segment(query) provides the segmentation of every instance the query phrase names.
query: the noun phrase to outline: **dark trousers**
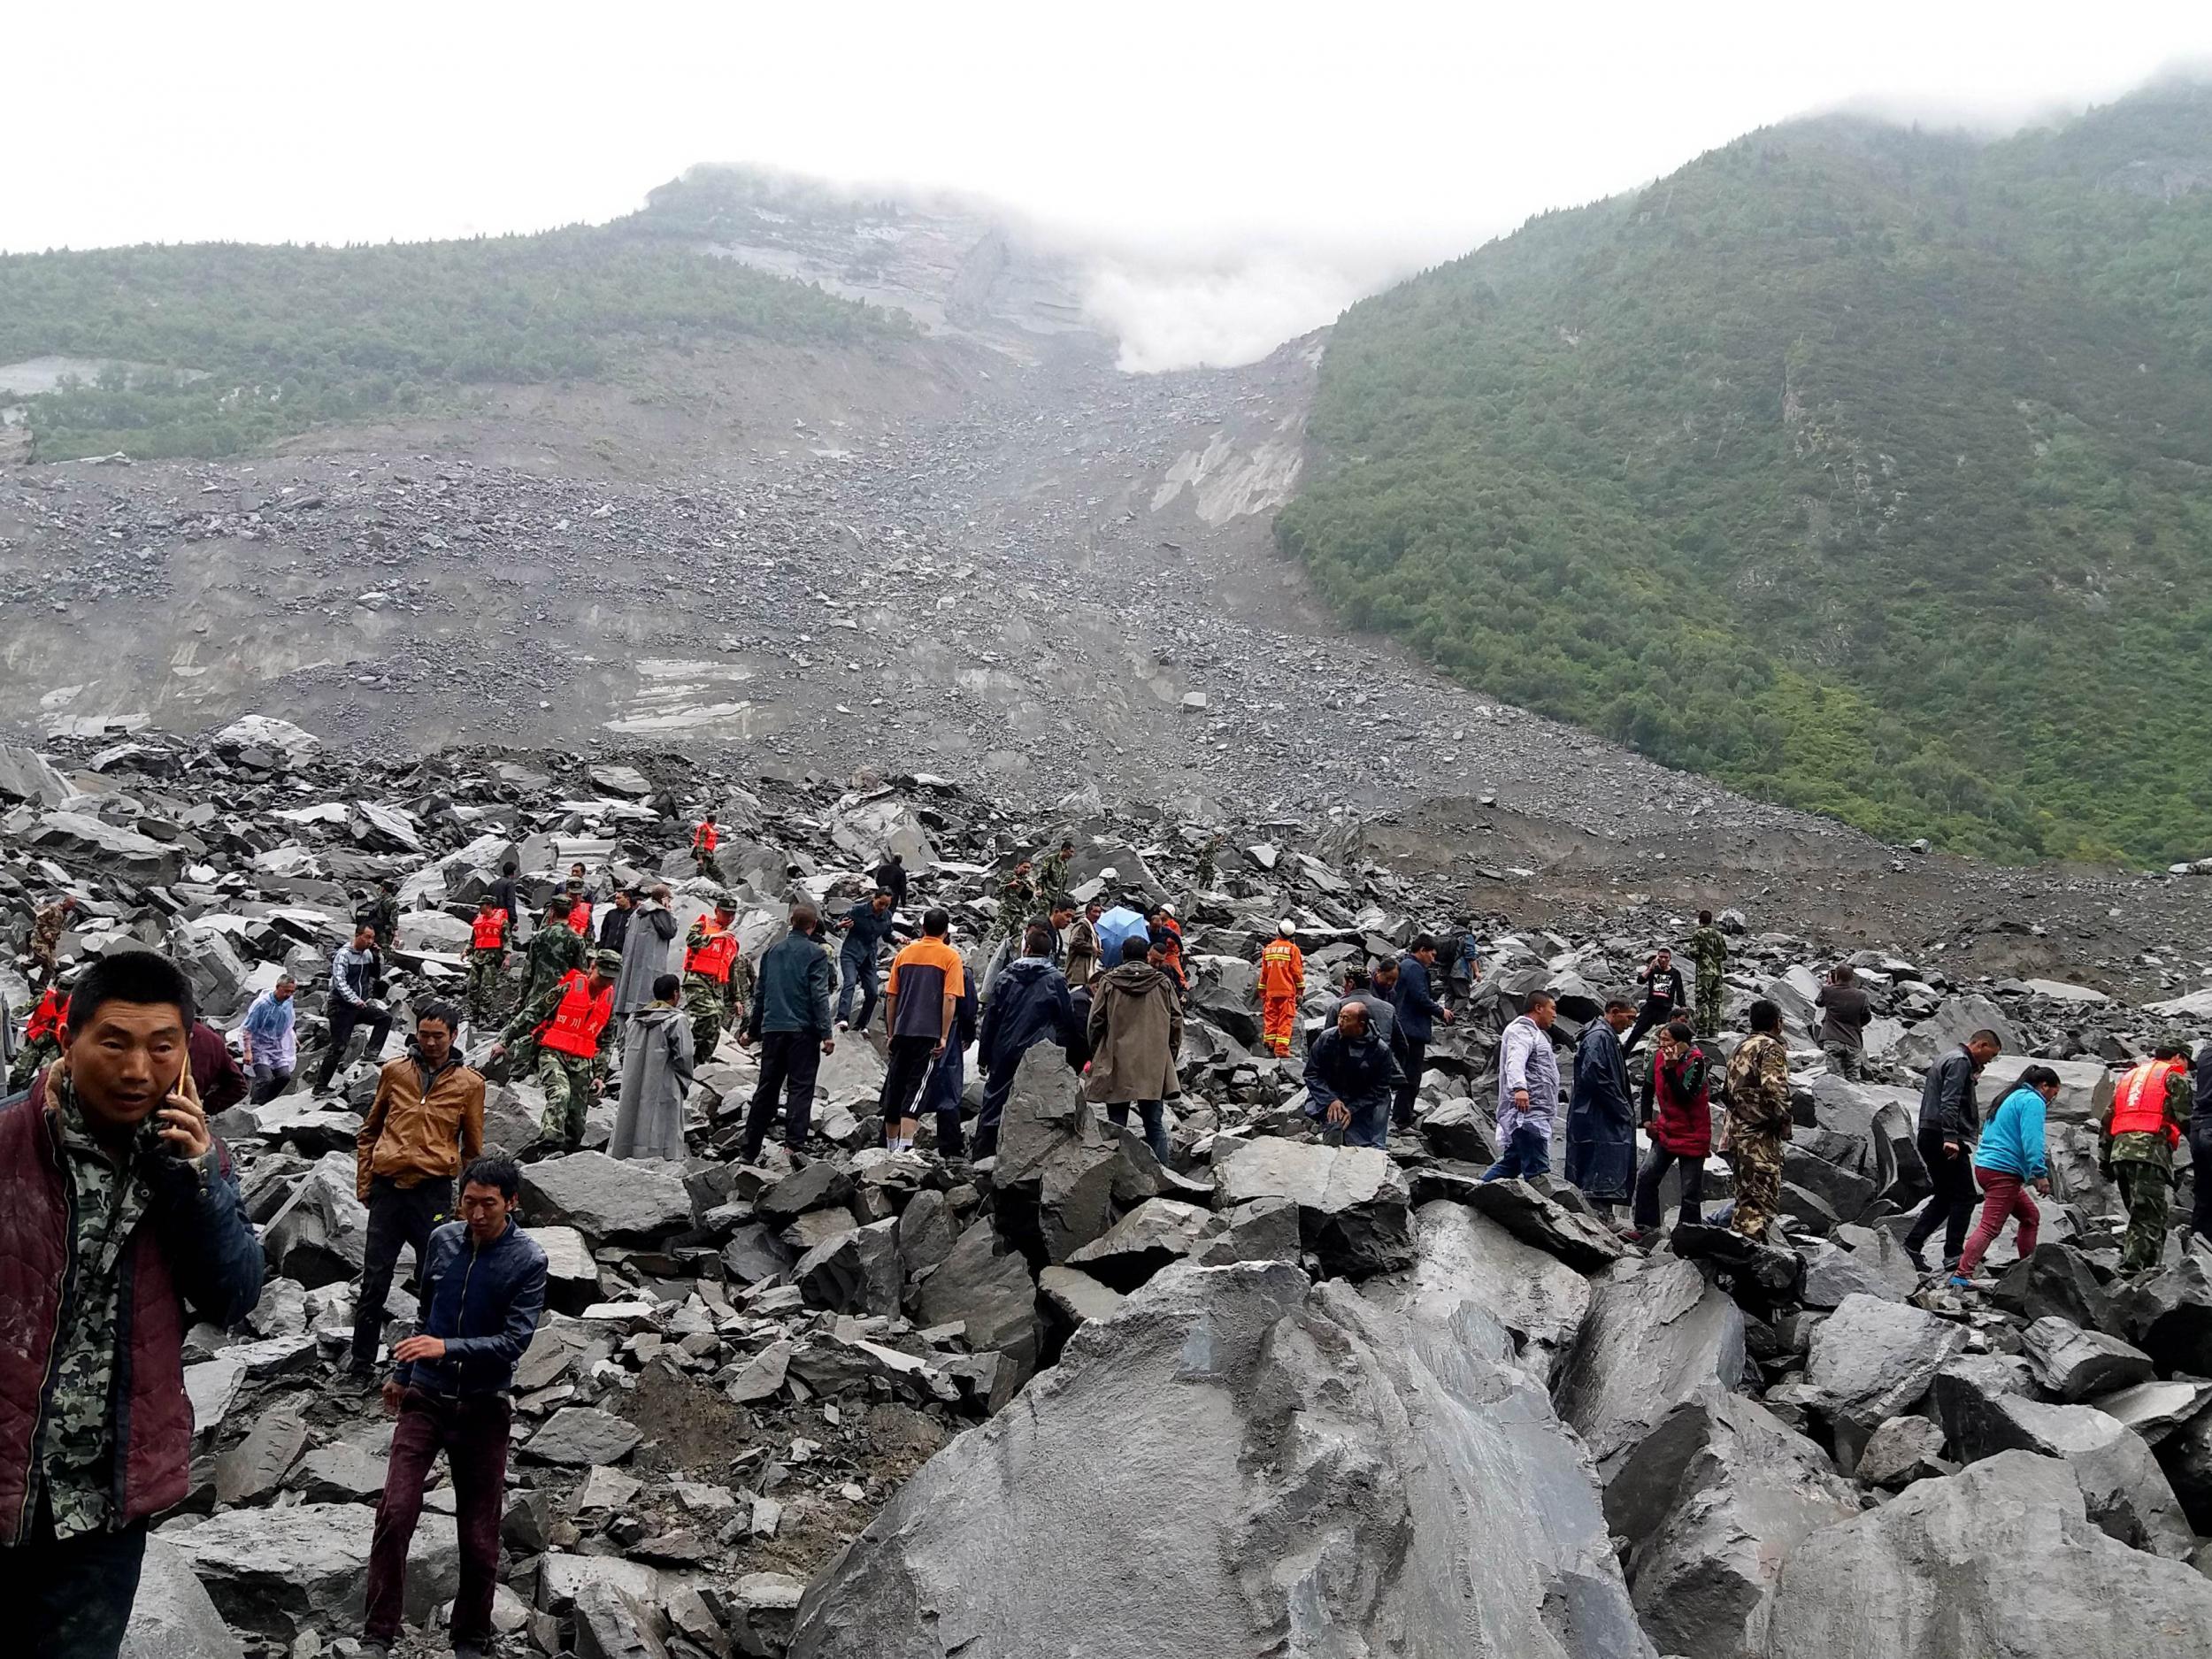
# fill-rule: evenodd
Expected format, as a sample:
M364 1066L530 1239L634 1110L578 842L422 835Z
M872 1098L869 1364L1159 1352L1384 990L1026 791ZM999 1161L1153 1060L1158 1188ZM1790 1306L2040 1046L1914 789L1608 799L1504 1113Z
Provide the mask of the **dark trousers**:
M841 983L836 1016L840 1022L854 1024L856 1029L866 1031L879 999L878 966L873 949L863 954L848 948L840 952ZM861 997L857 1022L853 1021L853 1003L856 993Z
M962 1106L965 1084L964 1048L956 1041L949 1043L929 1073L918 1110L933 1113L936 1118L937 1146L940 1155L948 1158L965 1156Z
M387 1478L376 1514L366 1585L364 1632L370 1640L394 1641L403 1618L407 1552L421 1511L425 1482L438 1452L445 1452L455 1496L459 1551L459 1588L453 1605L449 1634L453 1645L490 1646L511 1409L496 1394L444 1397L411 1388L404 1392L390 1448Z
M2212 1243L2212 1145L2200 1149L2192 1145L2192 1168L2194 1185L2191 1229L2200 1237Z
M1525 1123L1512 1133L1500 1159L1484 1172L1483 1181L1502 1179L1531 1179L1549 1173L1550 1166L1548 1127Z
M131 1616L141 1572L149 1524L142 1519L118 1532L102 1532L57 1540L47 1506L42 1498L29 1533L15 1545L0 1548L0 1601L13 1635L0 1643L0 1650L47 1659L116 1659Z
M388 1177L374 1178L367 1202L368 1220L363 1279L356 1308L351 1360L354 1370L365 1371L373 1367L384 1317L384 1302L389 1292L402 1246L411 1248L419 1273L432 1230L452 1215L453 1190L450 1181L428 1179L411 1187L402 1187Z
M258 1105L275 1098L289 1083L294 1073L291 1068L279 1069L267 1063L257 1062L251 1069L254 1080L249 1094L250 1103Z
M1394 1042L1403 1079L1394 1088L1392 1116L1397 1128L1410 1128L1415 1121L1415 1100L1425 1064L1425 1043L1414 1041L1398 1035Z
M1134 1102L1142 1125L1143 1137L1156 1160L1164 1166L1169 1165L1170 1146L1164 1125L1164 1102L1157 1101ZM1130 1107L1128 1103L1106 1104L1104 1110L1110 1124L1118 1129L1127 1127Z
M887 1133L893 1124L914 1115L914 1099L931 1071L936 1038L927 1035L894 1035L890 1038L886 1075L879 1102Z
M802 1150L808 1136L814 1092L821 1058L820 1038L805 1032L774 1032L763 1033L759 1079L754 1093L745 1126L743 1156L748 1163L757 1157L777 1117L778 1094L783 1094L785 1104L785 1145L793 1151Z
M1675 1018L1677 1010L1672 1003L1655 1003L1647 1000L1640 1010L1623 1044L1624 1055L1632 1052L1645 1034L1655 1026L1663 1026Z
M1934 1188L1932 1194L1904 1240L1909 1252L1917 1252L1940 1225L1945 1229L1946 1240L1943 1260L1947 1266L1956 1263L1962 1255L1968 1231L1978 1205L1972 1176L1972 1148L1962 1145L1955 1155L1947 1153L1941 1129L1932 1126L1919 1130L1916 1142Z
M319 1093L327 1088L355 1029L366 1025L371 1032L365 1052L372 1056L380 1051L390 1029L393 1018L388 1010L371 1014L349 1002L334 1000L328 1012L330 1043L323 1060L313 1088Z
M1678 1221L1693 1224L1701 1222L1705 1159L1701 1156L1673 1152L1654 1142L1637 1178L1632 1213L1634 1224L1640 1230L1657 1227L1661 1215L1660 1187L1670 1167L1679 1167L1680 1177Z

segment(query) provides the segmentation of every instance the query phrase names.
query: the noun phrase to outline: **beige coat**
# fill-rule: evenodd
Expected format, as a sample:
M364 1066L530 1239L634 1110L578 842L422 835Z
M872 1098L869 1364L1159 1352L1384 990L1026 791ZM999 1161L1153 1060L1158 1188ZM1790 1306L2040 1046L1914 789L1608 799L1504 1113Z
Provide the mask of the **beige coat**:
M1087 1033L1094 1052L1086 1094L1094 1103L1118 1104L1179 1098L1181 1092L1176 1063L1183 1032L1183 1011L1171 978L1148 963L1125 963L1095 980Z

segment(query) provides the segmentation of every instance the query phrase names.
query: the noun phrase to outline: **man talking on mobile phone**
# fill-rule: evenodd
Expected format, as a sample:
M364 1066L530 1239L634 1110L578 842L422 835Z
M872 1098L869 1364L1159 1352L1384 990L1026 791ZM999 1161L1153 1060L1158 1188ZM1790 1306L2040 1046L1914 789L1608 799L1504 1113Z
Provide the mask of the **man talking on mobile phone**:
M44 1659L114 1659L134 1601L150 1518L188 1494L193 1413L183 1386L182 1338L195 1319L228 1327L256 1306L263 1279L263 1250L242 1210L228 1152L211 1131L188 1064L193 996L184 974L150 951L110 955L83 973L67 1003L61 1056L21 1102L0 1111L0 1305L8 1310L0 1352L0 1603L8 1609L10 1640Z

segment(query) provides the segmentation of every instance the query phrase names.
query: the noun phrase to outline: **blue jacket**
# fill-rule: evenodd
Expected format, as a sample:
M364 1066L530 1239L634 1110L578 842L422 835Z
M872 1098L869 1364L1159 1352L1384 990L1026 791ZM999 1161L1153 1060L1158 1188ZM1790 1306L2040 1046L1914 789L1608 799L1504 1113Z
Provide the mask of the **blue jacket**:
M860 956L866 960L876 960L881 946L893 939L895 933L912 938L915 931L907 924L898 920L895 909L877 916L871 900L851 906L843 918L848 931L840 953Z
M479 1394L505 1392L512 1387L516 1364L532 1340L547 1297L548 1260L542 1248L512 1221L498 1240L480 1248L472 1241L465 1222L456 1220L433 1231L421 1278L424 1286L417 1333L442 1338L447 1350L441 1359L396 1364L393 1376L400 1385L442 1394Z
M1399 975L1391 997L1397 1010L1396 1031L1399 1040L1409 1044L1425 1045L1432 1038L1432 1018L1445 1010L1432 995L1428 967L1409 952L1399 958Z
M979 1038L980 1056L985 1071L995 1077L1012 1071L1027 1048L1044 1042L1064 1044L1075 1026L1070 989L1064 973L1045 958L1020 957L1005 967L999 975L982 1018Z
M2047 1168L2045 1140L2047 1105L2043 1096L2031 1087L2016 1087L2003 1097L1983 1131L1974 1155L1975 1166L2032 1180L2045 1176Z
M765 1033L808 1033L818 1041L831 1036L831 989L833 975L829 961L819 942L805 934L788 933L760 956L756 967L755 992L746 1027L748 1039L757 1041Z
M1322 1119L1331 1101L1342 1100L1356 1121L1364 1111L1388 1110L1394 1087L1403 1076L1389 1044L1369 1033L1348 1043L1340 1029L1325 1030L1310 1044L1304 1078L1307 1097L1304 1110L1309 1118Z

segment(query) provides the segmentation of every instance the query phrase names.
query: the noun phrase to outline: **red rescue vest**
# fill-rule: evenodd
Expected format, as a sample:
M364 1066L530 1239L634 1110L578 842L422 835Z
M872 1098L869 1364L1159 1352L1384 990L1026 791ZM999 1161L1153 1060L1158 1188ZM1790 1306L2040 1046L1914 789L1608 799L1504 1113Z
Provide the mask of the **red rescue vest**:
M553 1016L539 1034L541 1047L574 1056L589 1057L596 1054L599 1036L612 1018L614 988L611 980L604 984L595 996L587 987L587 976L582 970L572 970L560 981L564 995Z
M58 985L47 988L29 1019L25 1034L26 1043L35 1041L42 1037L58 1034L65 1013L66 1002Z
M508 918L504 910L495 910L488 914L480 912L472 923L472 944L476 949L492 949L503 948Z
M2139 1064L2124 1075L2116 1090L2111 1134L2163 1132L2170 1147L2178 1143L2179 1131L2165 1116L2166 1079L2185 1070L2185 1062L2178 1059L2168 1061L2148 1061Z
M700 972L718 983L726 983L739 951L739 943L735 933L709 918L702 923L705 934L701 943L687 951L684 967L685 973Z
M591 932L593 908L588 898L575 902L567 918L570 928L580 936L589 939Z
M695 853L713 853L718 846L718 831L710 824L702 823L695 833L693 847Z

